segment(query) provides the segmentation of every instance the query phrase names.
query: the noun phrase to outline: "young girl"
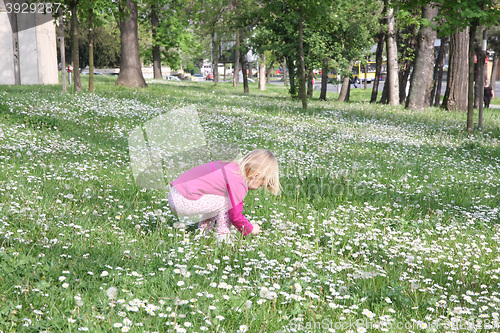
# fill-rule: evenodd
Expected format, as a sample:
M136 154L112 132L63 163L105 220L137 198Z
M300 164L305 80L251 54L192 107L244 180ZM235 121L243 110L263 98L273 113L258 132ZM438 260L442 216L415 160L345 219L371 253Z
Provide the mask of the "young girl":
M171 182L171 187L169 195L169 203L172 210L180 216L202 215L199 228L207 234L212 228L216 222L217 239L225 239L230 232L231 225L235 226L238 231L245 236L250 234L254 235L260 233L260 227L249 222L242 213L243 209L243 201L248 190L254 190L263 187L275 195L279 193L280 188L277 158L269 150L259 149L252 151L240 159L232 162L216 161L201 165L187 171Z

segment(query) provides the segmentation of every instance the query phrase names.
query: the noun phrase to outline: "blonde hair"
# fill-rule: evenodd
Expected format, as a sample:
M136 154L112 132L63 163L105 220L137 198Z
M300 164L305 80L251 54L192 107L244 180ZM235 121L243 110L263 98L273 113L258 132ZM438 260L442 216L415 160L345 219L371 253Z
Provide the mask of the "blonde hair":
M275 195L279 194L281 187L279 180L279 172L278 163L276 158L271 151L264 149L257 149L248 153L240 159L235 161L238 164L241 175L242 174L246 181L253 176L260 173L260 178L263 178L263 186L270 192Z

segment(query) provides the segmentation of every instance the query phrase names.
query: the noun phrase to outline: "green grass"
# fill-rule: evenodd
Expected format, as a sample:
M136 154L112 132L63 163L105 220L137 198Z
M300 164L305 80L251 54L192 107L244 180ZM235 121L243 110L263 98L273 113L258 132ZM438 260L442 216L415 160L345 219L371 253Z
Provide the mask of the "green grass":
M499 234L500 112L486 109L483 132L465 133L466 114L432 108L419 112L367 102L371 90L351 89L351 103L336 103L336 93L328 94L329 102L320 102L316 91L307 111L300 109L300 101L290 99L284 86L270 84L264 93L251 83L249 96L228 83L150 82L147 89L132 89L114 86L115 77L96 77L96 94L62 94L59 86L1 86L0 94L0 332L71 332L82 331L185 332L234 332L239 331L262 332L349 330L364 332L359 326L374 332L386 327L388 332L431 331L429 324L439 322L438 332L445 331L454 319L466 328L482 319L481 330L490 331L485 321L494 322L500 307L498 245ZM258 147L271 149L279 159L283 193L275 197L261 190L247 193L244 214L264 231L256 237L237 238L233 245L218 244L214 238L196 239L194 231L173 228L177 218L170 210L165 191L138 188L130 166L128 136L130 131L174 107L195 105L208 143L235 143L245 152ZM111 299L106 290L116 286L118 295Z

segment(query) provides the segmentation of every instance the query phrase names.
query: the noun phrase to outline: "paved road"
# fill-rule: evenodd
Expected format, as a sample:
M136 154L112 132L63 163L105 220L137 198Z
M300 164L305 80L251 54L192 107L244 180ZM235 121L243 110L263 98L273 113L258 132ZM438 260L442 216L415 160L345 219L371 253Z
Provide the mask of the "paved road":
M328 83L327 88L327 92L336 92L336 93L340 92L341 87L340 83L339 85L335 85L330 83ZM500 97L500 81L496 81L495 90L495 95L496 97ZM379 87L378 89L380 94L383 90L385 81L380 81L379 83ZM320 91L321 87L321 82L316 82L314 86L314 90ZM442 87L442 95L444 95L446 87L446 82L443 82ZM279 84L284 85L283 81L271 81L271 84ZM373 85L374 84L368 84L366 89L372 89ZM489 105L493 108L500 108L500 105ZM358 84L359 89L363 89L364 85L363 84L359 85ZM353 84L352 86L351 84L351 89L356 89Z

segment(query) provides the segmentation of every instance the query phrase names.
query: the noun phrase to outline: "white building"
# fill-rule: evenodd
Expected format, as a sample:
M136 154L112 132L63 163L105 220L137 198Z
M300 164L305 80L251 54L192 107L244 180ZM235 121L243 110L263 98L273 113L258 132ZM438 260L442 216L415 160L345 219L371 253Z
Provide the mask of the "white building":
M50 15L40 14L28 11L24 13L20 13L16 14L11 1L6 7L6 1L0 0L0 51L1 55L0 68L0 84L58 84L57 46L56 39L56 31L54 21ZM45 3L38 3L35 12Z

